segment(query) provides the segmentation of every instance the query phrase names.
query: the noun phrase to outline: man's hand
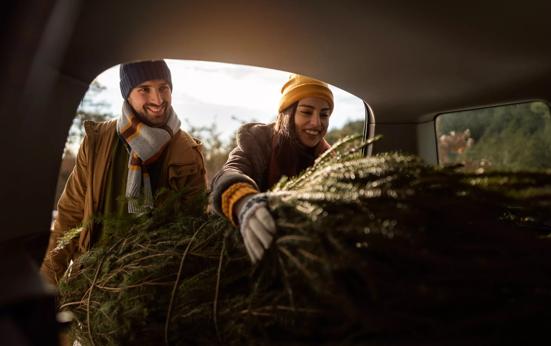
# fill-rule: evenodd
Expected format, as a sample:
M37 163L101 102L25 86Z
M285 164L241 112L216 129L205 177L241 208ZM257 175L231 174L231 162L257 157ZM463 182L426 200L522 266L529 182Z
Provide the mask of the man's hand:
M267 207L267 199L265 194L259 193L259 194L248 196L238 203L240 231L242 235L247 252L252 262L255 263L263 257L264 253L271 245L276 230L276 226L274 220Z

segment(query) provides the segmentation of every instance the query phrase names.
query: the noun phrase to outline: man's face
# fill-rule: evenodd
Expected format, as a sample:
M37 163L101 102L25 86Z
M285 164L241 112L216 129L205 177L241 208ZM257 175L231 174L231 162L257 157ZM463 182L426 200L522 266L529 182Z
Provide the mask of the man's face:
M167 110L171 105L171 91L169 83L164 80L150 80L142 83L132 89L128 97L128 101L132 107L145 122L152 126L158 127L163 126L166 122L168 117Z

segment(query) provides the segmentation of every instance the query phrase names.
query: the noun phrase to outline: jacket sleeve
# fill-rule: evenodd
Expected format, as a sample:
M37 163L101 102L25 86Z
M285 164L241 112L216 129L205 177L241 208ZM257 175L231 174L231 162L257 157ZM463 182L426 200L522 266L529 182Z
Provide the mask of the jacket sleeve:
M64 273L76 249L77 245L76 240L63 247L58 247L58 242L66 232L81 225L83 219L85 199L88 177L87 171L88 161L88 138L86 135L78 151L76 163L68 179L57 206L57 216L52 228L47 252L41 268L41 271L49 282L56 284Z
M215 211L234 222L233 217L234 212L231 207L241 198L251 193L261 191L267 166L269 152L269 148L266 143L266 130L264 129L259 133L260 127L255 127L255 124L248 124L239 129L237 137L237 145L230 153L228 159L221 170L214 176L211 186L212 191L211 196L211 202ZM230 196L224 192L229 192L231 187L234 191ZM227 203L223 203L228 198L232 200ZM229 203L229 209L222 206ZM242 188L236 188L239 184Z

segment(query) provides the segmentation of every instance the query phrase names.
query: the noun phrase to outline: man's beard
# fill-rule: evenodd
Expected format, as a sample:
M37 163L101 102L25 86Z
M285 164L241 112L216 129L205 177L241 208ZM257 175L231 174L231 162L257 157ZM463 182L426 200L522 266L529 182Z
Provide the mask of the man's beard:
M167 123L168 119L168 107L169 107L167 102L162 102L161 107L165 109L161 118L163 119L162 123L155 122L151 122L148 118L147 113L148 112L147 107L151 107L153 105L149 104L144 104L141 110L141 111L134 110L135 113L142 122L151 127L159 127L163 126Z

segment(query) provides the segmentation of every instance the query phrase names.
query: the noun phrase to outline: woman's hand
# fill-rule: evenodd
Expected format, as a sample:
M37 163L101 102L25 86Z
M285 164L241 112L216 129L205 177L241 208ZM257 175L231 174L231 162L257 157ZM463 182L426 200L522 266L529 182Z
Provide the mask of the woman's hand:
M242 235L246 249L253 264L262 259L264 253L270 246L276 231L276 227L275 222L267 207L267 199L265 194L261 193L245 197L238 202L237 209L239 213L238 217L240 226L240 231Z

